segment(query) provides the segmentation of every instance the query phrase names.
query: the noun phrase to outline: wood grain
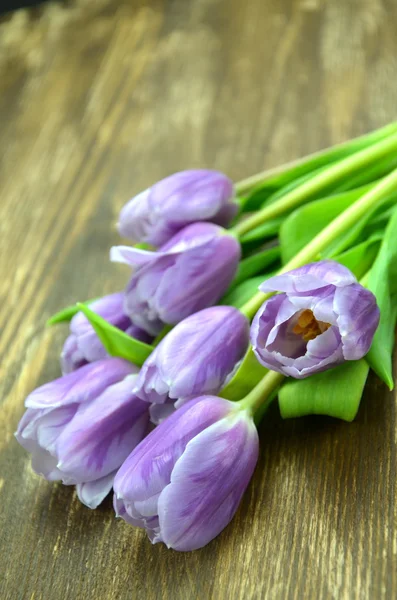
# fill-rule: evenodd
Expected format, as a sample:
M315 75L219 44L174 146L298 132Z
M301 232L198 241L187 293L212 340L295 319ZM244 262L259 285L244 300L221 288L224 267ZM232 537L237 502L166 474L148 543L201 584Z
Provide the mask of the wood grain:
M95 512L81 506L71 488L49 484L31 473L28 457L12 438L27 394L36 386L60 374L57 360L66 329L45 330L45 319L64 305L124 287L127 271L108 263L108 247L117 241L114 224L119 209L128 198L162 176L187 167L213 167L226 171L236 180L397 119L397 6L394 0L152 0L78 0L11 13L0 24L0 328L1 400L0 427L0 597L5 600L178 599L391 599L397 596L396 421L395 398L373 377L367 387L358 417L352 425L318 417L282 422L275 406L261 428L261 457L254 479L232 524L205 549L184 555L150 544L142 533L113 518L110 500Z

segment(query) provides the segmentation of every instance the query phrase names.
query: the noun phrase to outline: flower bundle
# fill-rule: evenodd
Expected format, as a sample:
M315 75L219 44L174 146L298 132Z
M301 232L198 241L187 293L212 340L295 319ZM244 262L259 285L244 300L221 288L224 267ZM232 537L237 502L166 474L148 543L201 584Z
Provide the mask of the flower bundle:
M87 506L95 509L113 488L115 513L129 524L145 529L152 543L161 542L181 552L200 548L217 536L231 520L254 471L259 451L258 425L271 401L277 399L283 419L319 413L351 421L356 415L370 368L392 389L393 385L391 362L397 313L397 123L269 173L262 173L234 185L228 177L216 171L194 170L173 174L132 199L121 211L118 230L133 243L111 248L110 259L127 264L132 273L124 291L65 309L50 319L51 324L70 320L70 331L61 354L62 377L33 391L25 401L26 410L16 432L17 441L32 455L33 470L49 480L75 486L79 499Z

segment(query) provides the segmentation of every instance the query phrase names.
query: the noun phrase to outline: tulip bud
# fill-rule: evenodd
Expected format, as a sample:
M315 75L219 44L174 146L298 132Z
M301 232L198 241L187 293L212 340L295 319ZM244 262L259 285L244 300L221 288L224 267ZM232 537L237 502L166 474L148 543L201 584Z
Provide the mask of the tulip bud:
M236 239L220 227L209 223L196 223L187 227L178 233L166 244L157 251L153 252L125 246L113 247L111 251L111 260L128 264L135 269L125 293L124 309L134 323L152 335L157 335L165 324L175 324L192 314L217 302L229 286L236 273L241 253L240 245Z
M92 326L82 312L78 312L72 319L70 323L70 334L66 340L61 355L61 366L63 374L69 373L86 364L107 358L107 353L102 343L99 339ZM143 330L132 324L131 320L123 311L124 293L115 293L104 297L95 301L90 304L90 309L97 313L107 321L132 337L145 342L150 342L152 338Z
M61 480L65 485L77 484L77 492L81 502L94 509L110 491L116 471L133 449L146 434L149 419L147 404L132 394L137 368L122 359L112 358L86 365L76 371L38 388L27 397L25 404L27 409L20 422L16 434L17 441L31 453L33 470L50 481Z
M271 278L260 286L261 292L278 291L284 292L267 300L256 315L251 326L251 342L256 356L261 364L270 369L298 379L304 378L314 373L329 369L348 360L358 360L368 352L378 325L380 313L374 295L358 283L353 274L345 267L335 261L319 261Z
M126 204L121 211L118 226L120 234L136 242L144 242L157 246L164 244L179 231L189 224L199 221L209 221L225 227L229 224L238 211L238 206L235 200L234 186L231 180L220 172L209 170L187 170L172 175L158 182L150 188L140 193Z
M118 471L114 483L114 504L117 516L121 517L129 523L145 529L152 543L163 542L170 548L185 551L201 548L218 535L232 519L253 473L258 458L258 438L257 431L250 415L237 404L214 396L203 396L190 401L155 428L131 454Z
M187 399L205 394L215 394L220 391L228 377L245 354L249 340L249 322L237 309L227 306L217 306L202 310L188 317L175 326L159 344L145 362L138 377L134 391L141 399L154 403L150 410L152 420L155 424L173 411L174 404L178 409Z

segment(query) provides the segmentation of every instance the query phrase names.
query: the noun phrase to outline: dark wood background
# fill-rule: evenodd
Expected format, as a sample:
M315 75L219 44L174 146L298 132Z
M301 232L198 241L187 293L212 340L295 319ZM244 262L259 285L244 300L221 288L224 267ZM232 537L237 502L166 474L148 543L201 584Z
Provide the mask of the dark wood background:
M237 179L375 128L397 118L397 3L393 0L146 0L139 1L79 0L6 14L0 25L0 318L1 322L0 505L0 596L2 600L181 599L308 599L389 600L397 596L396 421L395 397L372 376L355 423L348 424L321 417L282 422L275 406L261 428L261 456L254 479L232 524L205 549L187 554L173 552L160 545L152 547L144 534L113 518L110 500L95 512L78 503L72 488L49 484L31 473L28 456L12 438L27 394L36 386L59 375L58 356L67 328L44 329L45 319L65 305L123 288L128 272L108 262L108 248L118 240L114 226L119 209L129 197L168 173L190 167L215 167Z

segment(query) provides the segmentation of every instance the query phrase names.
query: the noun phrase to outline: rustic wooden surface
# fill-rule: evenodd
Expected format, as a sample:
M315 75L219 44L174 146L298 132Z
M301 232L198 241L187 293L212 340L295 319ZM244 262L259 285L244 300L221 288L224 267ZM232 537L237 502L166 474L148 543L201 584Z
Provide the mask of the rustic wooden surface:
M82 0L11 13L0 24L0 318L1 322L0 505L0 596L2 600L181 599L391 599L397 596L396 422L395 398L373 377L369 382L357 420L352 425L317 417L282 423L275 406L261 430L262 454L255 476L233 523L206 549L188 554L172 552L160 545L152 547L142 533L113 518L110 501L95 512L80 505L72 489L44 482L31 472L28 457L12 438L28 391L59 374L57 359L66 328L45 330L45 319L62 306L123 287L127 271L108 262L108 248L118 239L113 226L120 206L134 193L168 173L191 166L218 167L237 179L382 125L397 117L397 6L394 0L125 0Z

